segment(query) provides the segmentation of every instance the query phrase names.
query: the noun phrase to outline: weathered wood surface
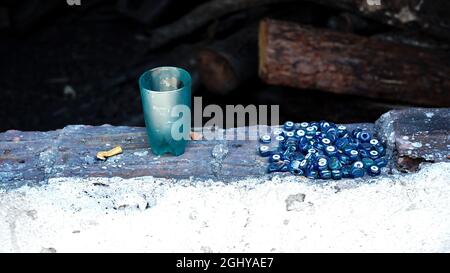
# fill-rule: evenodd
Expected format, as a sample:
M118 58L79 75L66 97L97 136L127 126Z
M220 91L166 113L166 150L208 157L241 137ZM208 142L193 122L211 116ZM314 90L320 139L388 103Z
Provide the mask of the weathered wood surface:
M12 188L19 187L25 184L33 184L57 177L120 177L125 178L147 176L181 179L222 179L226 181L249 177L260 177L266 175L267 158L261 158L257 152L259 144L257 140L232 140L234 136L243 136L251 133L256 134L262 130L267 130L266 126L241 128L224 130L220 129L213 133L223 139L213 140L190 141L184 154L178 157L168 155L162 156L154 156L148 146L145 129L138 127L91 126L75 125L59 130L47 132L31 132L9 131L0 134L0 188ZM95 158L97 151L108 150L117 145L122 146L123 154L110 158L106 161L99 161ZM213 148L218 144L222 144L228 148L228 155L222 160L213 158L212 153ZM352 124L350 128L360 127L372 130L373 124Z
M416 104L439 106L450 106L450 54L443 52L382 41L340 32L316 29L288 22L267 19L261 22L259 37L259 53L260 57L259 68L260 77L267 83L306 89L316 89L335 93L356 95L374 98L379 98Z
M393 151L396 162L399 169L410 171L415 171L420 163L425 161L432 162L450 162L450 108L437 109L413 108L414 109L394 110L383 115L375 124L376 129L379 134Z
M256 135L260 132L266 132L268 128L264 126L256 126L214 131L214 135L223 137L215 140L190 141L184 154L178 157L168 155L162 156L154 156L148 146L145 128L106 125L98 126L72 125L59 130L47 132L24 132L11 130L0 134L0 189L8 189L20 187L27 184L34 185L45 183L49 178L68 177L120 177L125 178L149 176L179 179L196 179L201 180L210 179L228 181L245 178L266 176L267 158L261 158L257 152L259 144L257 140L237 140L250 134ZM386 142L390 154L401 168L411 169L410 162L419 163L423 161L438 162L449 162L450 150L450 108L440 109L432 109L412 108L414 109L394 110L384 115L374 124L355 124L347 125L350 130L359 127L375 132ZM117 145L123 146L123 154L110 158L106 161L100 161L95 158L97 152L110 149ZM212 157L213 148L221 144L228 148L228 154L222 159Z

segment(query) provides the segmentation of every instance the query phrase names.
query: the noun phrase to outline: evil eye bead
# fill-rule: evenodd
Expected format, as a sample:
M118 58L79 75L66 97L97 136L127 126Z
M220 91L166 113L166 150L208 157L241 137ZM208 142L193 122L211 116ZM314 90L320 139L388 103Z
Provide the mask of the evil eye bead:
M306 129L309 125L309 123L307 122L302 122L301 124L300 122L300 127L304 129Z
M305 137L303 137L299 139L298 143L298 147L301 151L305 151L304 152L308 150L310 146L309 140Z
M262 135L260 138L260 142L264 144L267 144L271 142L271 136L269 135Z
M355 178L363 177L365 173L364 166L364 165L361 161L357 161L355 162L354 162L350 170L351 175L354 179Z
M311 136L315 136L317 129L314 127L310 126L306 128L306 135Z
M375 165L374 165L370 167L367 172L369 176L370 175L371 176L375 176L380 175L381 171L379 167Z
M359 128L355 129L354 129L351 134L353 137L354 138L358 139L360 134L361 134L363 130Z
M369 157L369 152L363 149L361 149L358 151L361 158L364 158Z
M301 123L294 123L294 127L293 128L295 131L301 129Z
M384 146L380 144L379 146L375 146L375 149L379 154L381 156L385 155L385 151L386 152L384 147L382 147Z
M376 147L376 146L380 145L380 142L376 139L374 138L370 140L369 143L372 147Z
M359 148L364 150L369 151L373 148L371 144L370 146L370 143L366 142L362 142L359 146Z
M290 162L289 169L290 172L295 175L301 175L303 174L303 170L301 169L300 164L301 162L297 160L292 160L294 161Z
M296 160L303 161L301 160L305 159L305 157L302 153L298 152L293 155L293 159Z
M270 163L277 162L281 161L281 155L279 154L274 154L269 157L269 161Z
M370 151L369 154L370 158L374 159L374 160L378 158L380 157L378 156L380 156L378 151L374 150Z
M351 175L351 168L348 166L346 166L341 169L342 177L345 178L349 178L353 177Z
M331 173L331 175L334 180L338 180L342 179L343 176L341 170L332 170Z
M321 121L319 124L320 130L324 132L326 132L331 126L329 122L325 121Z
M299 165L301 169L305 170L309 168L310 164L310 163L311 162L306 159L300 161L300 165Z
M334 157L331 157L328 161L328 165L329 169L333 170L337 170L342 168L342 165L338 158Z
M350 158L350 160L358 160L359 158L359 152L356 150L351 150L348 154L348 155Z
M280 143L278 144L280 145L284 144L285 140L285 137L281 135L279 135L275 137L276 142Z
M330 170L322 170L318 172L320 173L319 174L320 178L325 179L330 179L332 177L331 172Z
M293 130L294 126L294 123L291 121L287 121L286 123L285 121L283 128L284 126L284 130L289 131Z
M342 165L348 165L351 161L349 156L345 154L338 154L338 158Z
M291 131L289 131L285 133L285 137L288 138L293 138L295 135L295 133Z
M289 160L285 160L283 161L279 161L281 162L281 166L279 170L281 172L288 172L290 169L290 162Z
M332 146L326 146L325 150L325 154L331 157L332 156L336 155L337 154L337 150L336 147Z
M321 139L322 144L326 145L327 146L331 144L331 140L327 138L322 138L324 139Z
M313 179L317 179L319 176L318 171L317 171L313 169L309 169L305 171L305 176L308 178Z
M305 130L301 129L300 129L296 131L296 137L299 138L304 137L306 134Z
M375 159L374 161L376 166L378 166L380 168L386 167L388 163L388 161L383 157L381 158Z
M337 127L338 136L341 137L342 137L347 133L347 129L346 126L342 125L341 125Z
M261 156L266 157L270 156L272 153L272 151L270 147L266 145L261 145L259 148L259 152Z
M318 166L316 167L319 171L323 170L326 170L328 167L328 160L325 158L321 158L317 161L316 165Z
M375 162L370 158L362 158L361 161L363 163L364 167L364 169L369 170L367 169L371 169L369 168L375 164Z
M267 169L267 172L270 173L276 172L280 171L282 164L283 163L277 162L272 162L274 163L270 163Z
M272 135L276 136L275 137L283 134L283 130L281 128L277 128L272 131Z
M371 138L371 134L367 132L361 132L358 136L357 138L362 142L369 142Z
M340 138L336 140L335 144L336 148L341 149L342 149L347 145L349 144L349 139L347 138Z

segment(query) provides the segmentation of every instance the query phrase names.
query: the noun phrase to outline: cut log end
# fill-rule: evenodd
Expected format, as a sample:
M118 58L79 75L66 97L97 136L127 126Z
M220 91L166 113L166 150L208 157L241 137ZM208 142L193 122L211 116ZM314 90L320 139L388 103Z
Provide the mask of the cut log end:
M227 59L216 52L208 49L203 49L199 51L197 56L198 60L198 68L202 83L204 84L207 89L215 93L221 94L225 94L231 90L235 89L239 85L239 80L232 66Z

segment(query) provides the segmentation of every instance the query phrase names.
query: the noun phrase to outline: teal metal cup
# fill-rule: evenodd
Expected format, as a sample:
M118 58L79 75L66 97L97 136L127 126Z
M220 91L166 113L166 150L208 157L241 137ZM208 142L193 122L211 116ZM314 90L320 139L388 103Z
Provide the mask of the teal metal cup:
M159 67L150 70L143 73L139 79L139 83L143 109L146 127L150 148L155 155L162 155L166 153L170 153L176 156L183 154L185 150L186 144L190 136L191 122L191 78L188 72L184 69L173 67Z

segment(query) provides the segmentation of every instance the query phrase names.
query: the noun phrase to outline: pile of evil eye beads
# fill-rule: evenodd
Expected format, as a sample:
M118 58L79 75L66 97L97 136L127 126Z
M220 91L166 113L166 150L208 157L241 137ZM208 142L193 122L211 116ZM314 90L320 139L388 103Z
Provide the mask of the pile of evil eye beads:
M261 135L260 140L259 154L264 157L268 157L269 163L268 172L290 172L295 175L302 175L309 178L318 179L326 179L357 178L365 175L376 176L380 174L382 168L388 164L385 156L385 148L382 143L368 132L359 128L349 132L345 126L338 126L330 122L323 121L319 122L311 122L295 123L288 121L280 128L274 129L270 135Z

